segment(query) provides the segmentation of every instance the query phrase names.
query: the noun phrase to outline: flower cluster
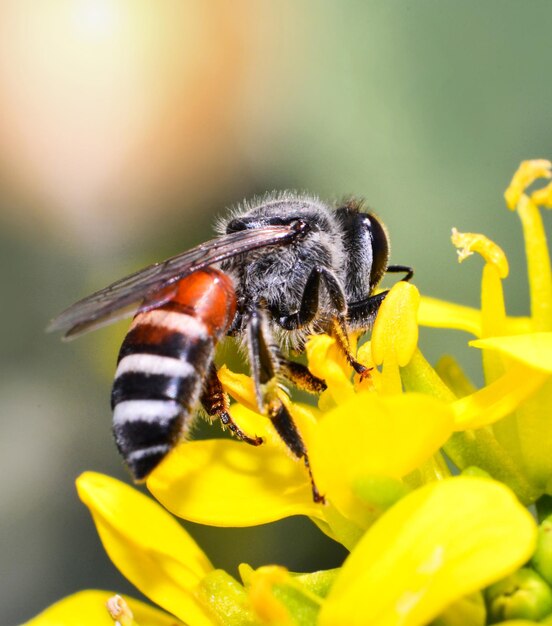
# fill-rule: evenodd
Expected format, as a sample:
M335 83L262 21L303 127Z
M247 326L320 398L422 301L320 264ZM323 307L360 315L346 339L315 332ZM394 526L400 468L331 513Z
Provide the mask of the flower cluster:
M506 193L507 206L518 213L524 232L532 315L518 319L507 315L502 288L509 266L501 248L481 234L452 232L461 261L477 252L484 260L480 310L420 296L415 286L402 282L394 286L383 303L369 341L358 347L357 359L371 368L370 377L355 377L332 337L312 336L305 347L310 371L328 384L316 407L292 401L282 390L281 394L307 446L313 478L326 503L314 503L306 469L294 460L265 417L258 412L251 378L221 368L220 376L226 391L235 401L231 412L242 431L262 436L266 444L257 449L229 439L187 442L176 448L148 479L147 487L160 504L120 482L101 474L85 473L77 480L78 495L90 510L105 550L119 570L162 610L103 591L84 591L62 600L29 622L28 626L83 624L230 626L276 625L479 626L496 623L531 624L552 615L552 424L552 272L539 207L552 207L552 183L530 194L526 190L539 177L551 178L552 163L540 160L522 163ZM340 569L295 575L280 566L240 567L241 582L216 568L170 513L184 519L217 526L252 526L294 515L307 515L322 531L351 551ZM442 359L433 369L418 348L418 324L463 330L475 337L469 344L481 351L485 384L477 390L452 358ZM526 507L536 505L537 521Z

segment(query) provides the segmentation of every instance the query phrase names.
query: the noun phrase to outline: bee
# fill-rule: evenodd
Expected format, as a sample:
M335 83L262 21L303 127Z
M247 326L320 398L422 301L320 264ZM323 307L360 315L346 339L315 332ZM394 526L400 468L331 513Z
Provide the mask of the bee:
M284 192L247 203L218 223L219 236L188 251L130 275L72 305L50 323L48 331L60 331L69 339L136 312L120 350L111 397L114 435L117 447L136 481L143 480L190 430L199 403L210 418L218 418L236 437L254 446L262 443L261 438L244 433L232 419L227 397L218 378L214 358L216 346L226 336L236 337L246 349L258 405L294 456L303 460L309 472L315 502L324 501L312 478L306 447L292 417L276 391L286 380L309 393L321 393L326 383L312 374L307 367L289 358L290 351L301 352L308 335L330 333L354 370L363 377L369 372L351 353L348 337L350 330L369 330L387 292L373 293L386 272L405 272L404 280L410 280L414 272L407 266L389 265L389 240L384 226L374 214L364 211L362 200L350 199L334 208L314 197Z

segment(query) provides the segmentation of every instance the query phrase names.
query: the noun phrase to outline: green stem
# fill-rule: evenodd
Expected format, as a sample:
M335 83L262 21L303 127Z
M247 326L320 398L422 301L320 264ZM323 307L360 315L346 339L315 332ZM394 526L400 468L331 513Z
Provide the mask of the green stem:
M471 466L475 466L489 473L493 478L502 482L512 489L523 504L528 505L534 502L541 493L526 480L512 460L510 456L498 442L490 430L483 428L476 431L467 431L454 433L444 447L446 454L457 467L462 470Z

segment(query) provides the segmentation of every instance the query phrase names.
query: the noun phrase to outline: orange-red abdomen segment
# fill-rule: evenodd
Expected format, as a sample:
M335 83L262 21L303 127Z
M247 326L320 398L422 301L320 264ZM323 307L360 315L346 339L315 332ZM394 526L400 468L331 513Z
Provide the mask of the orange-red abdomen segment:
M231 278L222 272L212 268L195 272L179 281L175 295L170 300L190 309L190 314L199 319L208 327L211 335L219 339L225 334L233 319L236 311L236 296Z

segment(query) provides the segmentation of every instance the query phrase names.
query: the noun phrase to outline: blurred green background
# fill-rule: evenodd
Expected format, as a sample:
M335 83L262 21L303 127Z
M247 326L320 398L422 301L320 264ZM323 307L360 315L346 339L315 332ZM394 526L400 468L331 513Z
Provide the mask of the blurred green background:
M552 4L546 0L439 1L435 0L229 2L113 0L4 0L0 5L0 270L2 276L0 474L0 623L15 625L62 596L82 588L105 588L137 595L105 558L89 516L76 497L72 481L88 468L127 479L111 438L109 396L117 349L126 329L124 323L65 344L43 332L49 319L73 301L137 268L210 238L212 221L226 206L271 189L304 189L330 201L348 194L362 195L387 224L392 240L392 262L415 266L415 281L422 293L477 306L481 262L475 258L458 267L449 238L451 228L486 233L505 249L512 269L505 288L511 314L528 312L523 251L517 218L505 209L501 194L521 159L552 156L552 91L550 78ZM238 564L282 563L294 571L337 566L345 556L341 548L322 536L308 520L294 519L256 529L211 529L185 524L216 565L235 572ZM465 336L423 331L421 348L433 362L444 351L454 352L478 381L477 354L465 348Z

